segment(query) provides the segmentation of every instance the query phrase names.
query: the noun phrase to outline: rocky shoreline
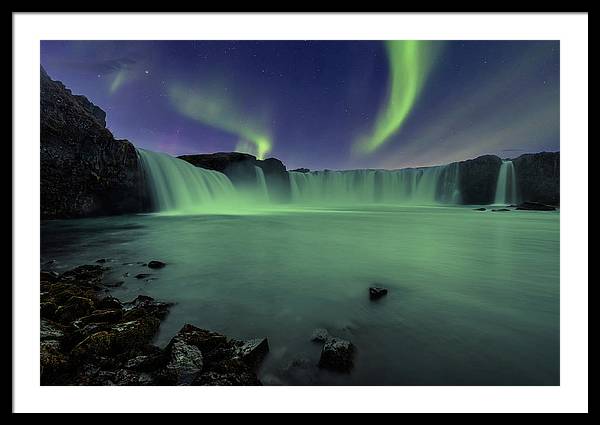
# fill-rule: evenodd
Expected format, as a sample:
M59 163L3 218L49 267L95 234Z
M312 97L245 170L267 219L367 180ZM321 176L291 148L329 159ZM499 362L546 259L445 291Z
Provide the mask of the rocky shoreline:
M159 301L141 294L128 303L106 294L102 280L106 267L99 265L83 265L60 274L42 270L40 278L40 373L42 385L262 385L255 371L269 351L268 338L240 341L186 323L164 348L153 345L152 340L173 304Z

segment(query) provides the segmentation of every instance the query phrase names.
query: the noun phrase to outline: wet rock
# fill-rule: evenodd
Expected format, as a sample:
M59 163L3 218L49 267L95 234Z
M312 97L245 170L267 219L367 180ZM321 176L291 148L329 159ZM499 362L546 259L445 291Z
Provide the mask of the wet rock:
M516 209L519 210L524 210L545 211L553 211L557 209L553 206L535 202L525 202L520 204L519 204Z
M40 377L42 385L47 384L54 381L62 374L67 372L70 368L69 359L62 351L60 342L54 339L40 341Z
M311 341L322 343L326 341L329 338L329 334L327 330L323 328L318 328L313 331L311 338Z
M124 319L130 320L149 315L161 319L165 317L168 314L169 308L174 304L170 303L159 302L148 296L140 295L133 300L133 301L123 304L124 311L125 309Z
M107 296L102 299L97 303L97 307L100 309L121 309L122 307L122 303L116 298L111 296Z
M72 296L67 302L56 310L55 315L60 322L67 323L71 322L81 317L89 315L95 308L93 301L91 299L77 296Z
M166 266L166 263L156 260L151 260L147 265L148 268L157 269L158 269L162 268Z
M107 262L108 260L106 258L103 258L96 260L96 263L98 263L102 264Z
M144 279L152 275L153 274L147 273L140 273L134 276L137 279Z
M85 286L92 287L97 286L101 283L104 273L104 268L99 265L83 265L75 268L64 273L59 277L61 281L76 283L79 286Z
M149 342L157 331L159 326L159 320L153 317L146 317L136 320L114 324L110 327L90 335L74 347L72 351L73 355L81 358L85 358L102 355L113 355L138 348Z
M371 300L376 300L386 295L387 295L388 291L386 288L380 287L370 287L369 290L369 296Z
M188 344L193 345L200 349L203 353L207 353L227 343L227 339L224 335L198 328L189 324L185 324L176 336L178 339L182 340Z
M269 347L267 338L246 340L240 345L237 351L237 355L247 364L251 366L256 366L262 361L269 351Z
M125 368L133 370L138 371L150 372L155 371L164 366L165 361L165 357L161 351L159 353L143 355L136 356L127 360L125 364Z
M493 209L490 211L495 212L509 212L512 210L505 208L500 208L498 209Z
M203 365L203 359L201 351L195 346L186 343L182 340L175 338L169 346L170 353L170 357L163 373L163 379L165 379L170 383L176 385L191 385L198 377L202 371Z
M55 340L60 341L64 336L64 328L58 324L47 320L42 319L40 323L40 340Z
M475 211L486 211L487 209L483 207L478 208L472 209Z
M247 371L239 371L228 373L221 373L213 371L208 371L210 372L203 373L198 377L194 383L194 385L210 386L258 386L263 385L254 373Z
M107 310L97 310L93 311L90 315L82 317L73 323L77 327L81 327L93 323L112 323L120 321L123 317L123 313L121 309L111 309Z
M340 372L349 372L353 366L354 347L352 343L346 340L335 338L331 338L324 344L319 362L319 367Z
M154 385L154 378L149 374L143 372L139 373L124 369L119 369L114 375L112 380L115 385L126 386L137 386Z
M103 283L104 286L111 288L119 287L123 285L124 283L124 281L112 281L114 282Z

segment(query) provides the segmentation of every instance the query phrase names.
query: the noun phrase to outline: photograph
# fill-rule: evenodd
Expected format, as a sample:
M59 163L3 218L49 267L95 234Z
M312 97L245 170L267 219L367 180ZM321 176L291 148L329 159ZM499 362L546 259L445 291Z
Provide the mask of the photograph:
M569 144L562 118L565 73L561 60L568 45L559 38L439 38L435 37L335 38L308 37L304 39L232 37L228 39L161 37L124 39L120 37L41 38L29 74L40 84L29 88L39 99L31 132L39 135L39 146L31 142L37 170L30 178L39 189L39 222L29 223L39 238L39 252L29 252L28 264L40 282L13 281L13 286L27 284L38 301L29 309L39 333L26 336L38 344L39 391L105 386L134 387L246 387L348 389L389 388L489 388L551 391L564 383L564 320L563 244L561 198L570 188L560 179L570 172L561 166L561 147ZM587 197L579 206L585 207L585 258L587 263Z

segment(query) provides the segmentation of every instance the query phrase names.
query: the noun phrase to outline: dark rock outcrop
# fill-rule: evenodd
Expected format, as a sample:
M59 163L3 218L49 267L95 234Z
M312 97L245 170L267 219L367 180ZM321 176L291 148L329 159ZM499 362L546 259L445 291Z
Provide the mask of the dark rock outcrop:
M542 152L533 154L524 154L513 160L516 176L518 192L519 198L521 202L534 202L556 206L560 205L560 152Z
M485 155L474 159L463 161L459 163L459 185L462 203L467 205L476 204L492 204L495 198L496 185L502 161L499 157L492 155Z
M105 114L101 109L82 96L76 96L60 82L51 80L42 67L40 82L41 90L40 94L41 202L41 219L48 219L117 214L142 211L145 207L145 190L142 173L138 163L137 153L133 145L125 140L116 140L106 127Z
M386 295L387 295L388 291L386 288L373 286L375 287L369 287L369 296L371 300L376 300Z
M40 276L41 305L40 350L41 385L261 385L255 370L269 350L267 338L244 341L229 339L223 335L185 324L164 349L150 344L158 330L161 320L165 318L172 304L157 301L148 296L140 295L130 302L122 303L112 296L100 297L105 268L97 265L81 266L57 276L43 271Z
M249 154L237 152L221 152L210 154L184 155L177 157L186 161L197 167L214 170L226 174L235 185L247 185L256 183L256 173L255 166L261 168L264 174L270 198L277 201L285 201L289 200L290 192L290 186L289 177L284 164L279 160L275 158L270 158L263 160L259 160L254 156Z
M324 344L319 362L319 367L335 371L348 373L353 367L353 358L355 349L351 342L338 338L330 338Z

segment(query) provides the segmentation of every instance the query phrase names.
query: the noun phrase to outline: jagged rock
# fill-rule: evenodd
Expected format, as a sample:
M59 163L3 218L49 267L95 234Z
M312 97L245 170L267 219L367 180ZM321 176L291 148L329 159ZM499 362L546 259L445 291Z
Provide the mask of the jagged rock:
M122 303L116 298L112 296L108 296L98 301L97 306L100 309L121 309L122 307Z
M267 338L258 338L245 341L240 345L237 351L237 355L247 364L251 366L255 366L259 364L269 352L269 347Z
M109 130L105 128L105 113L82 96L75 96L61 82L51 80L42 67L40 79L40 202L42 219L80 217L143 211L146 207L146 192L143 182L143 174L138 162L137 152L132 144L125 140L116 140Z
M376 300L386 295L387 295L388 291L386 288L380 287L370 287L369 290L369 296L371 300Z
M164 374L164 378L170 383L176 385L191 385L198 377L202 371L203 365L203 359L201 351L196 346L190 345L180 339L175 338L169 345L169 361L165 367Z
M312 341L321 343L326 341L329 337L329 334L327 330L323 328L318 328L313 331L311 338Z
M319 367L340 372L349 372L353 366L354 347L351 342L337 338L331 338L324 344L319 362Z
M46 320L42 319L40 323L40 340L61 340L64 336L64 331L63 327L56 323Z
M515 208L518 210L524 210L545 211L552 211L556 210L556 208L552 206L543 204L542 203L532 202L525 202L521 204L520 204Z
M188 344L193 345L200 349L203 353L207 353L228 342L227 339L224 335L198 328L189 324L185 324L176 336L178 339L182 340Z
M104 275L104 268L99 265L82 265L66 272L59 276L61 281L76 283L79 286L83 286L94 287L100 285Z
M40 376L42 385L52 382L55 379L61 374L69 370L70 366L68 357L62 352L60 342L56 340L53 339L49 340L44 340L40 341Z
M119 309L112 309L110 310L97 310L93 311L90 315L83 317L74 322L75 326L80 328L86 325L93 323L112 323L120 321L123 317L123 312Z
M55 313L56 318L61 322L66 323L72 322L77 319L90 314L95 308L93 301L91 299L77 296L72 296L66 303L58 308Z
M165 317L168 314L169 308L174 304L170 303L159 302L148 296L140 295L133 300L133 301L123 304L124 311L125 309L124 319L130 320L148 315L161 319Z
M147 265L147 267L154 269L159 269L165 267L166 263L156 260L151 260Z

